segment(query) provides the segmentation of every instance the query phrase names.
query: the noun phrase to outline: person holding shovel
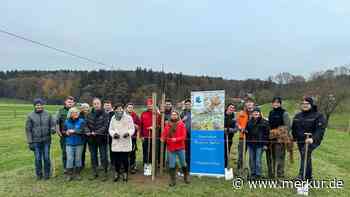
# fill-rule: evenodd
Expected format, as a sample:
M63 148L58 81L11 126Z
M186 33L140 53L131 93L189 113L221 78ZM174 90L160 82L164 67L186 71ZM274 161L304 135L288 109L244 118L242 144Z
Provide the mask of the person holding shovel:
M229 103L226 108L224 118L225 116L224 122L224 126L225 126L224 130L225 140L224 148L225 152L225 168L227 168L228 162L228 154L230 154L232 144L232 140L234 136L234 135L237 131L236 123L235 114L236 109L234 104L233 103Z
M50 170L51 172L50 150L51 140L51 135L55 133L55 123L52 117L44 108L44 101L41 99L35 99L33 103L34 107L34 111L29 114L26 121L25 127L25 131L27 139L29 149L34 152L35 162L35 171L37 180L41 180L43 178L45 180L49 179L51 175ZM43 174L42 165L44 162L44 172Z
M74 177L77 180L81 180L80 173L82 169L82 155L84 147L85 140L83 136L84 132L85 120L82 118L80 118L80 109L74 107L69 110L67 117L68 117L64 124L64 128L65 140L67 155L67 181L72 181Z
M184 176L184 180L186 184L190 184L188 170L185 157L185 151L186 131L186 127L184 123L180 119L179 113L176 111L172 111L171 115L170 120L165 126L164 130L161 136L161 140L167 145L168 157L167 159L168 163L169 173L170 177L170 181L169 186L174 187L176 184L176 160L178 157Z
M326 121L324 115L318 112L317 106L314 103L313 98L309 97L305 97L301 103L301 111L294 117L292 125L292 134L295 141L297 142L301 160L300 161L300 166L299 173L297 177L298 180L312 180L312 152L321 144L326 128Z

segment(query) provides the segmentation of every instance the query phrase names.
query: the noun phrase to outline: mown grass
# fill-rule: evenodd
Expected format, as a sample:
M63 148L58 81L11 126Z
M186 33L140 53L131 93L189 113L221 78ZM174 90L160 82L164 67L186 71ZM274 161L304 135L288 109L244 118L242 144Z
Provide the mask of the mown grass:
M189 185L184 185L180 179L176 188L168 188L166 174L162 177L158 177L153 184L150 177L144 177L139 174L130 176L130 180L128 184L118 183L113 183L110 177L108 182L103 183L99 180L91 181L87 179L90 173L89 159L86 160L88 165L83 174L83 180L79 182L75 181L67 183L62 174L62 167L60 157L60 151L58 141L58 137L54 135L54 140L52 146L52 155L56 165L56 171L58 176L47 181L35 181L34 176L34 172L33 153L27 149L24 132L24 123L26 114L32 110L32 105L22 104L16 104L16 117L14 114L13 104L0 104L0 196L70 196L178 196L285 196L296 196L296 191L292 189L249 189L247 185L243 188L239 190L232 189L231 182L215 178L204 178L192 177L192 183ZM350 147L349 143L350 137L348 133L338 131L330 128L326 133L323 143L320 148L315 151L313 161L315 179L330 179L337 178L345 181L345 188L336 190L334 189L315 189L311 190L311 196L349 196L350 167ZM288 179L295 177L298 170L299 155L295 151L295 162L292 164L288 163L286 167L286 175ZM236 155L237 136L235 136L231 157L233 162L230 163L235 167ZM59 106L46 106L51 113L55 113ZM141 162L141 148L139 148L138 157L138 162ZM264 159L264 172L266 175L266 164ZM269 106L267 105L262 107L267 111ZM293 108L287 106L288 110L293 110Z

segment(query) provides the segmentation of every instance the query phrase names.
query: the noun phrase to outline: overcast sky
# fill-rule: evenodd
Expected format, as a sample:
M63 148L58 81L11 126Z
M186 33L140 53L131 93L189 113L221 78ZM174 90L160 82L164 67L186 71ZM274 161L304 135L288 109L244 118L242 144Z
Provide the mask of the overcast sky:
M139 65L158 70L164 64L167 72L181 72L188 74L218 76L235 79L264 78L284 71L307 76L312 72L350 63L350 0L184 0L112 0L108 1L72 0L49 1L45 0L28 1L18 0L2 0L0 8L0 29L21 35L46 44L97 60L120 69L134 69ZM19 69L102 69L106 66L97 65L8 36L0 33L0 70Z

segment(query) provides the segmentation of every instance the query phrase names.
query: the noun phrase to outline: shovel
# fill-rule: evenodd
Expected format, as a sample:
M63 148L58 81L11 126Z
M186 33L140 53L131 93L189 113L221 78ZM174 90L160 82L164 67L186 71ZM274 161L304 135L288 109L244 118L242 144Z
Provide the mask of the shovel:
M150 159L150 154L151 144L150 129L149 131L149 135L147 141L148 139L148 157L146 165L145 163L144 176L151 176L152 174L152 164L149 163Z
M228 136L226 133L226 146L227 162L227 167L225 169L225 180L232 180L233 178L233 169L231 168L229 168L229 162L230 158L229 151L228 140Z
M305 143L304 159L303 174L303 181L304 181L305 181L306 175L307 162L308 156L308 152L309 144L307 143ZM304 182L303 183L303 185L302 186L297 188L297 193L300 195L308 196L309 192L308 184L304 184ZM305 138L308 139L313 135L310 133L305 133L303 134L307 137Z

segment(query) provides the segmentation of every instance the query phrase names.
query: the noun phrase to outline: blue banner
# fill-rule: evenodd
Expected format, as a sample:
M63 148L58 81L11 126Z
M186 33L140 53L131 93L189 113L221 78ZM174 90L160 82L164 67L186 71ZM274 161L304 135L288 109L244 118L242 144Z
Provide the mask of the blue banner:
M225 172L224 159L224 117L225 95L225 91L200 91L196 92L192 92L191 97L193 105L192 110L191 149L191 157L190 172L192 175L209 176L224 176Z

